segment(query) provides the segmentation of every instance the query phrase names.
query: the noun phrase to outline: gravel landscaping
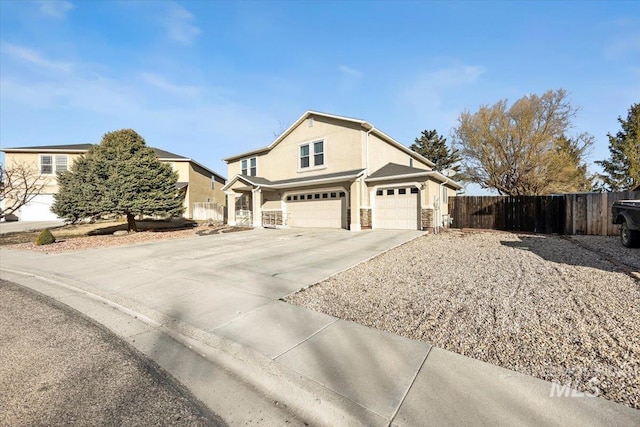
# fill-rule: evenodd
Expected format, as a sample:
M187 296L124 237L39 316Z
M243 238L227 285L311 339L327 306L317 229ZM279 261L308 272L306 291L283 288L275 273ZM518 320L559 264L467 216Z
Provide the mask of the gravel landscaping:
M287 298L288 302L410 338L425 341L436 346L526 374L565 385L640 409L640 283L601 256L569 240L555 236L525 235L497 232L451 232L423 236ZM631 253L619 248L619 239L583 236L578 239L583 245L603 246L606 253L631 267L638 265L638 251Z
M626 265L635 271L640 272L640 248L627 248L622 245L619 237L589 236L572 236L570 237L591 249L601 252L617 261Z
M70 238L58 240L52 244L39 246L32 242L7 245L5 247L9 249L17 249L30 250L49 253L56 253L77 250L117 246L161 240L194 237L246 230L248 228L219 226L217 227L200 226L192 228L175 230L149 231L144 231L122 235L100 235ZM56 235L56 230L51 230L54 235Z

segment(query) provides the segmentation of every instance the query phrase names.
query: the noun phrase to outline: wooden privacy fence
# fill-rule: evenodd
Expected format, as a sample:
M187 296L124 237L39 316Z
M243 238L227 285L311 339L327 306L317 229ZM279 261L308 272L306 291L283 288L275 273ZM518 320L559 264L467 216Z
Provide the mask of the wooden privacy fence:
M612 224L611 207L614 201L625 199L640 199L640 192L627 191L616 193L582 193L547 196L465 196L449 198L449 214L452 219L452 228L467 228L490 229L551 234L582 234L611 236L619 234L619 226Z

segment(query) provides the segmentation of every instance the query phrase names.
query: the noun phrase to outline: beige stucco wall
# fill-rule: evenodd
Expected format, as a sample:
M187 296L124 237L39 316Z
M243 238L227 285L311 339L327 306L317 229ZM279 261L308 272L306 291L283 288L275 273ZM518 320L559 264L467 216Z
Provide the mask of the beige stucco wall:
M428 204L422 205L433 209L433 202L434 196L438 196L440 198L440 202L441 212L443 216L449 214L448 203L448 197L456 197L456 189L450 186L446 185L440 186L440 183L435 181L429 180L426 184L426 190L424 195L423 202ZM445 197L442 192L443 188L447 188L447 193Z
M173 170L178 173L178 182L189 182L186 193L184 203L185 209L184 216L188 218L192 218L193 208L193 204L199 202L208 202L217 203L221 205L226 205L226 197L222 189L224 185L224 181L219 178L212 182L212 175L204 169L193 163L188 161L172 161L166 163L170 164Z
M323 117L314 117L313 126L308 126L308 120L304 121L283 140L267 154L257 156L257 175L273 180L300 178L363 168L362 149L363 142L362 133L358 124L351 123ZM299 145L316 141L324 140L324 166L317 168L299 169ZM241 159L228 163L228 176L232 177L241 172Z
M262 209L273 210L278 210L282 209L282 193L275 191L262 191Z
M168 163L178 174L178 182L189 182L184 204L185 208L185 217L191 217L192 203L197 202L205 202L208 200L224 205L226 204L226 198L222 189L225 184L223 179L217 177L212 186L211 174L189 161L173 161ZM51 153L43 152L41 153L5 153L5 162L8 167L15 163L19 164L21 163L33 166L35 174L39 174L40 168L40 155L66 155L68 159L67 162L69 169L75 159L82 155L77 153ZM57 193L59 189L55 173L51 175L46 175L41 178L46 181L47 185L43 189L42 194L53 194ZM55 156L54 158L54 171L55 169Z
M55 194L58 190L58 186L55 171L55 156L63 155L67 156L67 165L70 168L74 160L82 154L52 153L5 153L5 160L6 166L10 168L12 164L23 164L32 167L35 175L40 175L40 155L49 155L54 156L54 163L53 167L54 173L50 175L43 175L41 178L46 184L41 193L44 194Z
M394 163L407 166L412 166L415 168L427 170L432 170L429 166L414 158L412 163L409 159L413 158L407 153L388 143L372 133L369 136L369 174L373 173L382 167L389 163Z
M309 126L308 118L302 122L274 148L266 153L249 157L257 157L257 176L264 177L271 180L277 180L299 178L366 168L368 158L369 174L374 172L390 162L426 170L431 169L428 165L415 158L411 161L411 156L407 153L372 133L367 136L367 132L359 124L320 116L313 116L313 126ZM319 168L299 169L299 146L314 141L325 140L325 164ZM241 173L241 158L228 163L228 176L232 177Z

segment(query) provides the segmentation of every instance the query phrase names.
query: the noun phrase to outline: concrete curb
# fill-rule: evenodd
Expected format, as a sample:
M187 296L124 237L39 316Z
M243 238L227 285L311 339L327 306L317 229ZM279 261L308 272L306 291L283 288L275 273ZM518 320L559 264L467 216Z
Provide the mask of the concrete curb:
M193 351L230 372L269 398L285 404L295 415L316 425L351 425L355 426L388 425L389 421L368 409L263 355L252 349L227 339L202 330L125 298L91 288L78 281L53 275L36 274L24 271L5 268L0 268L2 272L13 276L12 280L20 284L19 277L32 278L45 283L52 288L48 296L64 304L56 294L55 288L61 288L88 299L99 302L119 311L155 329L184 346L186 351ZM82 313L99 322L90 312ZM23 285L42 293L41 289L36 289L28 284Z

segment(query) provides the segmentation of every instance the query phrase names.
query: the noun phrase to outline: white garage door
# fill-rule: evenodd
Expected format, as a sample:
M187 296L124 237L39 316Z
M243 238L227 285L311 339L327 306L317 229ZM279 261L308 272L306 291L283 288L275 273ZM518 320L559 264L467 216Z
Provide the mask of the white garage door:
M419 194L418 189L414 187L397 188L381 189L376 191L376 195L373 216L373 228L384 229L410 229L415 230L420 228L418 222L419 218L418 214L419 206L418 200Z
M50 221L59 219L56 214L55 214L49 210L54 201L53 195L41 195L43 194L37 196L28 203L20 208L18 217L20 221Z
M312 192L287 195L286 202L286 210L287 226L296 227L346 228L346 196L345 192L335 191Z

